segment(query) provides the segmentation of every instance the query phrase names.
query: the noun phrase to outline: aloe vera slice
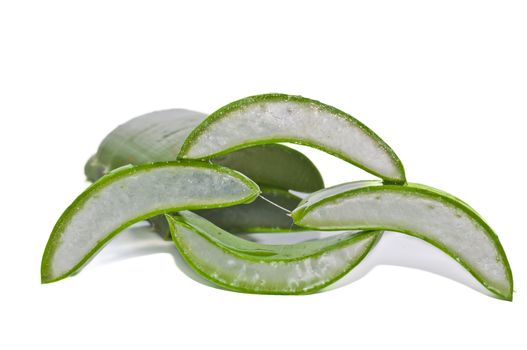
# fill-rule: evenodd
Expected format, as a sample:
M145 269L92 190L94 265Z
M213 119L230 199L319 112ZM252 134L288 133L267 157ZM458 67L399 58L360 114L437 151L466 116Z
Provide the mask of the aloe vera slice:
M342 277L361 261L373 246L380 234L377 230L358 233L347 233L334 237L289 245L268 245L251 242L237 237L223 230L195 214L190 212L181 212L179 216L167 216L175 244L186 261L195 271L214 283L228 289L248 293L271 294L303 294L312 293L325 287Z
M96 154L89 159L85 166L85 172L88 180L94 181L114 169L129 164L135 165L155 162L176 160L177 156L184 141L193 128L197 126L205 117L203 113L182 109L171 109L146 114L135 118L119 126L107 135L100 145ZM259 184L269 187L311 193L324 187L321 175L311 161L301 153L285 146L272 144L252 147L211 159L213 163L225 166L243 173Z
M347 161L389 182L405 183L404 169L399 159L390 147L372 131L353 117L335 108L317 101L298 96L279 94L264 94L239 100L225 106L210 115L191 132L181 148L180 157L191 159L206 159L250 146L280 142L290 142L314 147Z
M460 200L444 192L423 185L409 184L405 186L385 185L378 181L360 181L352 183L344 184L316 192L304 199L292 215L294 221L297 225L322 230L375 229L401 232L427 241L455 259L465 268L486 288L503 299L512 300L513 282L511 270L503 248L497 236L485 221L470 207Z
M259 188L255 183L241 174L226 168L201 162L178 161L149 164L120 168L101 178L80 195L66 210L59 219L52 232L45 250L41 267L41 278L43 283L56 281L72 274L78 270L112 238L121 231L132 224L155 215L186 209L201 209L228 206L252 201L259 195Z

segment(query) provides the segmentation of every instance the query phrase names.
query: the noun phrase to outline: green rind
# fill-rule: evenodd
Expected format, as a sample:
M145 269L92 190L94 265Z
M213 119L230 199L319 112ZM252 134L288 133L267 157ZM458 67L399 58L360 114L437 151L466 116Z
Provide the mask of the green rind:
M198 161L175 161L171 162L164 162L145 164L137 166L123 167L115 170L100 179L89 187L75 199L71 205L66 209L57 222L53 229L44 251L41 266L41 283L49 283L57 281L67 277L75 273L87 262L111 239L125 228L135 223L146 219L153 216L181 210L205 209L210 208L217 208L244 203L248 203L257 198L260 191L258 186L248 178L241 174L230 169ZM236 201L230 201L215 205L178 206L171 208L149 212L126 222L110 233L91 250L87 253L83 259L68 271L57 277L51 277L51 273L50 266L54 251L60 242L60 238L64 228L79 209L92 194L119 179L143 171L154 168L167 167L171 166L182 166L208 168L237 178L253 190L251 194Z
M462 266L479 282L486 288L497 296L505 300L512 301L513 295L513 280L512 271L505 252L497 235L479 214L467 204L459 199L445 192L420 184L416 184L410 183L404 186L392 185L384 185L379 182L377 184L365 183L364 186L330 196L309 205L300 204L299 207L292 212L293 221L299 226L315 230L348 230L353 229L376 230L390 230L413 236L423 240L441 250L455 260ZM426 195L440 201L444 201L461 210L473 220L480 224L484 229L496 248L504 265L507 278L509 282L509 293L505 293L488 285L484 278L462 259L461 259L448 247L443 245L420 234L403 228L393 227L380 227L372 225L342 226L328 228L319 226L310 226L301 223L302 218L306 216L309 212L320 206L338 199L354 196L364 192L382 191L384 190L397 191L403 193L417 193ZM308 201L308 197L303 201Z
M380 147L388 154L398 169L400 174L400 178L393 178L385 176L340 153L319 144L302 140L291 138L267 138L264 140L256 140L240 144L206 156L200 159L209 159L240 149L252 146L272 143L287 142L308 146L325 152L339 158L381 178L388 183L402 184L406 182L405 173L402 163L394 151L376 134L369 128L361 122L350 115L332 106L327 105L318 101L299 96L275 93L247 97L233 102L212 113L195 128L189 135L181 147L179 157L183 159L193 143L207 128L211 124L227 115L233 111L241 109L249 105L262 102L279 101L290 101L315 105L319 108L344 119L352 123L362 130L370 137L375 140Z
M297 295L312 294L325 288L337 281L347 274L365 258L378 241L383 232L377 231L365 231L346 238L340 241L335 240L334 244L326 246L325 248L318 251L293 257L279 257L262 254L262 251L279 249L293 249L297 246L312 243L321 245L321 240L314 242L305 242L286 246L268 245L251 242L246 241L249 244L261 248L254 250L245 250L234 247L228 243L219 244L217 240L213 239L202 229L197 228L193 225L188 223L188 214L183 213L186 217L177 217L170 215L166 215L171 229L172 238L176 246L185 260L193 270L207 280L219 286L229 290L243 293L256 294L285 295ZM371 235L377 235L377 238L373 240L366 248L363 253L356 261L345 268L341 273L336 275L325 283L310 289L291 292L269 291L257 291L246 288L232 286L217 279L201 269L194 263L192 257L186 254L184 249L180 244L176 236L177 228L178 225L183 226L197 234L225 252L238 258L254 262L260 262L264 260L270 261L285 261L289 262L302 260L307 258L319 256L329 251L335 250ZM218 228L227 235L230 235L231 239L245 241L233 235Z

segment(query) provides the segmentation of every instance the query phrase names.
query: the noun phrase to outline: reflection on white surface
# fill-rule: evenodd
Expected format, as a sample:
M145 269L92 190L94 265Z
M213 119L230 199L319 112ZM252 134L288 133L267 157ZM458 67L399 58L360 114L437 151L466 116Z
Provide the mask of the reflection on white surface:
M490 292L479 283L472 275L453 259L445 253L425 241L415 238L411 236L394 232L385 232L378 243L363 261L341 280L329 287L329 289L337 288L351 283L361 278L378 265L388 265L399 266L427 271L450 279L463 284L486 295L493 296Z
M349 284L362 278L378 265L391 265L417 269L427 271L454 280L482 293L492 296L477 280L452 258L433 246L419 239L406 235L394 232L385 232L382 238L364 260L342 279L325 290L338 288ZM89 265L90 268L112 263L131 258L160 253L167 253L171 255L179 269L196 281L209 286L217 287L194 272L185 262L171 241L165 241L151 229L148 224L144 222L133 226L118 235L95 257ZM270 244L291 244L337 234L340 232L322 232L310 231L293 233L244 234L239 236L252 241Z
M154 254L170 254L178 268L189 277L198 282L216 288L221 288L213 284L196 273L188 266L176 248L172 241L165 241L156 233L152 229L150 225L146 222L141 222L127 229L120 233L108 244L104 247L101 251L88 265L89 268L96 267L132 258Z

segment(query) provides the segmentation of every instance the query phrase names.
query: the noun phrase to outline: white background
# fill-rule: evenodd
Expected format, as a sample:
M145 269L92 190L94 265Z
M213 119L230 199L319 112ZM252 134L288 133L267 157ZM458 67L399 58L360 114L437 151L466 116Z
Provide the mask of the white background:
M321 2L183 1L1 1L0 6L0 32L1 210L3 221L1 232L0 349L210 348L257 349L353 348L456 349L490 348L525 349L527 262L525 166L527 99L527 10L523 1L322 1ZM513 303L497 300L453 280L430 272L440 266L458 266L426 246L390 235L395 250L382 246L388 265L379 264L353 283L324 293L299 297L245 295L207 287L187 277L172 246L159 241L143 227L129 230L106 248L80 275L49 285L39 285L40 258L53 224L67 205L86 187L82 167L104 136L115 126L135 116L155 110L178 107L210 112L233 100L265 92L282 92L314 98L349 112L377 132L400 155L410 181L428 184L455 194L474 206L498 233L514 270L515 291ZM321 169L328 185L371 176L329 156L305 150ZM392 264L410 265L421 269L400 267Z

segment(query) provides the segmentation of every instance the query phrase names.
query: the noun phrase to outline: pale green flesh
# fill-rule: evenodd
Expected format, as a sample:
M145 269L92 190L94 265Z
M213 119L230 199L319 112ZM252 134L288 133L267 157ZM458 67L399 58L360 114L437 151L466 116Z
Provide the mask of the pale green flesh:
M215 156L253 145L280 142L290 142L315 147L341 158L357 166L390 182L405 183L404 170L400 161L391 148L367 127L354 118L341 111L319 102L301 97L278 94L269 94L250 97L232 103L213 113L191 132L182 147L180 157L191 159L209 159Z
M508 300L512 300L512 274L504 251L495 233L472 208L456 198L450 195L423 185L410 184L406 186L386 185L373 181L368 181L341 185L314 193L306 198L292 214L294 222L298 225L314 229L327 230L377 229L402 232L425 240L447 253L461 264L488 289L500 297Z
M58 280L74 273L110 239L124 228L136 222L158 214L187 209L199 209L229 206L252 201L259 195L259 187L246 177L229 169L200 162L179 161L150 164L119 169L105 176L91 186L77 198L63 214L58 221L47 244L42 263L42 279L44 283Z
M302 294L315 292L334 282L348 272L366 256L381 233L376 230L356 234L349 233L325 239L288 245L269 245L250 242L230 234L195 214L181 211L180 216L167 216L175 244L189 265L204 277L225 288L244 292L266 294Z

